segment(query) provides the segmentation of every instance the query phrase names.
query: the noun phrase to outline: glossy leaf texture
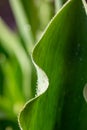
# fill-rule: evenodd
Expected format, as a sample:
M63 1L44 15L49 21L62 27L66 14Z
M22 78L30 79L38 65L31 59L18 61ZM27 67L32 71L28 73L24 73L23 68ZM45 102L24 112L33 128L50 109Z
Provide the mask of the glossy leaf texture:
M32 58L33 56L33 61L37 70L38 79L37 82L37 86L36 97L26 103L19 116L19 120L20 128L24 130L65 130L86 130L87 128L87 103L84 97L84 88L86 86L87 80L87 16L85 6L84 8L85 1L79 0L70 0L65 4L52 20L49 24L46 30L40 40L36 45L33 51ZM87 93L87 92L85 92L86 95Z

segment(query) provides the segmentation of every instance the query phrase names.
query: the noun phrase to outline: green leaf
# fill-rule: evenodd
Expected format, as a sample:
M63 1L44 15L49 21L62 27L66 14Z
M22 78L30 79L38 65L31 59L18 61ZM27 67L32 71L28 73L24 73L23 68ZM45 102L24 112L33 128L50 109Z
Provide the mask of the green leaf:
M67 0L55 0L55 12L57 12L63 5L66 1L69 1Z
M38 9L38 4L37 6L38 3L36 1L32 0L21 0L21 2L24 8L24 10L26 14L28 20L31 26L31 29L33 33L34 37L36 37L36 34L38 30L39 26L39 22Z
M9 0L11 7L13 11L14 15L17 25L19 32L20 35L22 40L23 40L24 44L24 46L29 54L31 54L31 53L33 46L34 41L32 33L30 24L28 19L25 13L21 0L14 0L16 1L12 0Z
M33 53L33 58L35 66L37 70L37 74L38 76L36 97L26 103L19 116L19 122L21 129L26 130L58 130L56 129L63 130L86 130L87 128L87 104L84 97L83 93L84 87L87 82L87 17L84 6L82 0L69 0L52 20L49 25L44 34L38 43L35 47ZM49 88L48 86L49 83Z
M30 1L24 0L26 1L20 0L9 0L10 4L11 7L15 18L19 33L19 37L17 38L19 38L21 42L20 42L23 48L25 52L26 57L28 58L27 61L29 60L30 64L29 62L29 66L28 68L24 67L25 68L30 70L29 75L24 76L25 83L27 86L27 84L26 80L30 82L30 83L27 88L27 89L25 88L27 87L24 87L24 93L26 90L26 94L27 93L31 92L31 90L28 89L29 88L33 87L32 88L32 93L31 95L34 95L35 93L35 85L32 85L35 83L36 79L35 70L31 62L31 58L30 57L32 50L32 49L34 45L34 38L32 34L32 29L34 31L34 28L35 28L34 25L35 22L35 25L38 18L36 18L37 17L36 15L37 15L37 12L33 1L31 0ZM35 10L35 15L34 15L31 18L31 14L33 14L33 12L31 11ZM27 69L26 72L25 71L24 69L24 73L26 73L28 73ZM23 61L24 66L25 66L25 62L24 64L25 61ZM32 96L27 96L29 100L29 98ZM27 59L25 58L20 58L23 59ZM28 8L28 4L29 2L29 6ZM31 81L33 82L31 85ZM31 24L32 21L32 26ZM17 56L20 57L22 56ZM35 32L33 32L34 34ZM36 29L35 30L36 31Z
M7 119L14 120L18 117L16 117L21 107L22 107L26 100L30 99L32 97L31 82L31 64L29 59L24 49L21 44L19 39L16 34L9 29L1 19L0 20L0 119Z
M22 92L21 90L22 88L23 87L23 92L25 96L26 97L29 99L29 95L31 98L30 94L31 96L31 64L29 59L24 49L21 44L19 39L16 34L11 31L2 21L1 19L0 24L0 33L1 47L3 47L6 53L9 55L10 59L9 59L7 63L7 67L8 65L9 64L11 66L10 69L12 66L13 68L11 70L11 71L10 70L9 67L8 67L7 71L9 70L9 72L8 72L6 72L7 74L6 74L7 76L10 74L8 73L10 72L14 69L16 74L15 76L18 76L18 73L15 71L19 71L17 70L17 64L19 67L18 69L20 68L22 76L22 80L21 78L22 81L18 81L23 83L21 84L24 86L21 86L19 93L20 96L20 91ZM5 63L4 68L6 65ZM10 73L11 75L12 75L12 73ZM15 88L18 89L18 87ZM10 63L9 63L8 62L10 61ZM26 67L25 65L26 63Z

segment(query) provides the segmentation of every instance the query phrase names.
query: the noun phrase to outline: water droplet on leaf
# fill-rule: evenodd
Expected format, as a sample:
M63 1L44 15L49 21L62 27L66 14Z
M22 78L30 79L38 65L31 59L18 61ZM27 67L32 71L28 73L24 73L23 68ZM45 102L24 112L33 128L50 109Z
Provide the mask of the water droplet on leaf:
M84 98L87 103L87 82L85 86L84 85L83 94Z

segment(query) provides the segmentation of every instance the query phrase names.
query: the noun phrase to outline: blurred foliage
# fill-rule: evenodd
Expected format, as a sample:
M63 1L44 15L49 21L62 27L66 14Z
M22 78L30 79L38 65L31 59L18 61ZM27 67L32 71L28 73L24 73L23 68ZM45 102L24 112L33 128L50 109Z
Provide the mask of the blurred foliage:
M35 85L36 87L36 73L31 60L31 53L34 45L42 33L44 29L54 14L55 11L53 1L49 0L36 0L38 1L32 0L8 0L10 1L2 0L4 1L0 1L1 13L0 14L4 14L0 16L0 130L19 130L17 119L17 116L20 110L26 101L35 96L36 90ZM11 27L8 27L5 23L9 21L8 25ZM8 14L12 16L7 16L8 12L10 12L11 12ZM6 9L5 13L2 12L2 11ZM12 13L10 9L10 11L9 11L10 7L12 10ZM7 17L11 19L7 20L9 19L6 20ZM12 29L14 25L15 29ZM3 8L4 4L6 6ZM2 18L4 18L4 22ZM13 17L12 15L13 12ZM15 23L16 20L16 25Z

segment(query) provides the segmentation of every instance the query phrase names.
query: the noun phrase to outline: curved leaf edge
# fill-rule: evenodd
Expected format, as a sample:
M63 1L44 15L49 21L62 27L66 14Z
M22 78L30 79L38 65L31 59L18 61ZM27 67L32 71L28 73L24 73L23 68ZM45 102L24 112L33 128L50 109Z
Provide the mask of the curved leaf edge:
M53 21L65 7L66 6L72 1L74 0L70 0L66 2L62 7L51 20L42 34L42 35L39 40L34 47L31 55L31 58L36 70L37 74L37 81L36 92L35 97L29 100L25 103L23 107L20 111L18 115L18 123L21 130L23 130L20 120L21 112L22 114L23 110L27 107L27 105L36 100L42 95L46 92L49 86L49 78L43 69L39 67L41 66L37 65L39 64L35 62L34 54L35 50L37 47L38 46L39 46L41 40L45 34L47 30L47 28L48 30L50 26ZM86 9L87 5L86 3L85 0L82 0L83 5L86 13L87 15L87 7ZM44 77L44 82L43 84L43 80L40 79L43 79ZM38 83L41 82L41 84Z

